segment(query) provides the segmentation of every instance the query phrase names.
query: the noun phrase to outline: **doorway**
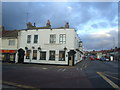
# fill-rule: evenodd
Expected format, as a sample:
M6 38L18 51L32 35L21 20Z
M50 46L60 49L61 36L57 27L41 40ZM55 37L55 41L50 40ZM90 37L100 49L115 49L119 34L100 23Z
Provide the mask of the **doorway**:
M18 63L23 63L24 62L24 58L25 52L21 47L18 51Z
M68 53L68 65L70 66L74 66L74 56L76 52L74 50L70 50Z

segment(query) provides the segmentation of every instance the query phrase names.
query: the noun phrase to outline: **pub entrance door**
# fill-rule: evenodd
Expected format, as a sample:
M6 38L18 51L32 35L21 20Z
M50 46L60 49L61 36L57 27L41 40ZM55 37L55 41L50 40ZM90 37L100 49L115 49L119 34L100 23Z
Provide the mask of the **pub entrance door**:
M68 53L68 65L70 66L74 66L74 54L77 53L73 50L70 50Z
M24 58L25 52L21 47L18 51L18 63L23 63L24 62Z

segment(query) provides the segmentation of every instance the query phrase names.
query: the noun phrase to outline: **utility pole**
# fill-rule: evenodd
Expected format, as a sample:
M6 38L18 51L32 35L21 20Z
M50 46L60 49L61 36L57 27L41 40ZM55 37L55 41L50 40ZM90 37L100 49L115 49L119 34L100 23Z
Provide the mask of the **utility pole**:
M28 1L27 5L26 14L27 18L26 16L26 23L28 23L30 11L29 13L29 6L30 6Z
M113 53L114 57L113 55L113 60L115 60L115 39L113 35Z

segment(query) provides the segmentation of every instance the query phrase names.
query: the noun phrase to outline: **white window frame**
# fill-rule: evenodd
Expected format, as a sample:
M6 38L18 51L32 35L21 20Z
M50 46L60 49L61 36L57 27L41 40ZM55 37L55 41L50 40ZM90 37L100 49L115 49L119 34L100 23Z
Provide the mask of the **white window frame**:
M51 44L55 44L56 42L56 34L50 34L50 42Z
M9 44L7 45L11 46L15 46L15 40L9 40Z

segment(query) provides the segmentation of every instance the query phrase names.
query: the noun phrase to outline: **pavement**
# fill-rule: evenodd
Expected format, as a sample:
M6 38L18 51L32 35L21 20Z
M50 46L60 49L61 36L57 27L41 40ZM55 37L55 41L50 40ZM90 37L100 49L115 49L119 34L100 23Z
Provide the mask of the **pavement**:
M12 88L34 88L40 89L47 88L110 88L112 89L120 86L118 82L119 81L118 72L118 65L119 63L115 61L110 62L95 60L97 61L91 61L88 59L85 60L79 63L75 66L62 66L46 65L28 64L13 64L3 63L3 69L2 67L3 73L3 88L7 88L11 87L11 85L13 86ZM10 86L7 86L5 85L9 85Z

